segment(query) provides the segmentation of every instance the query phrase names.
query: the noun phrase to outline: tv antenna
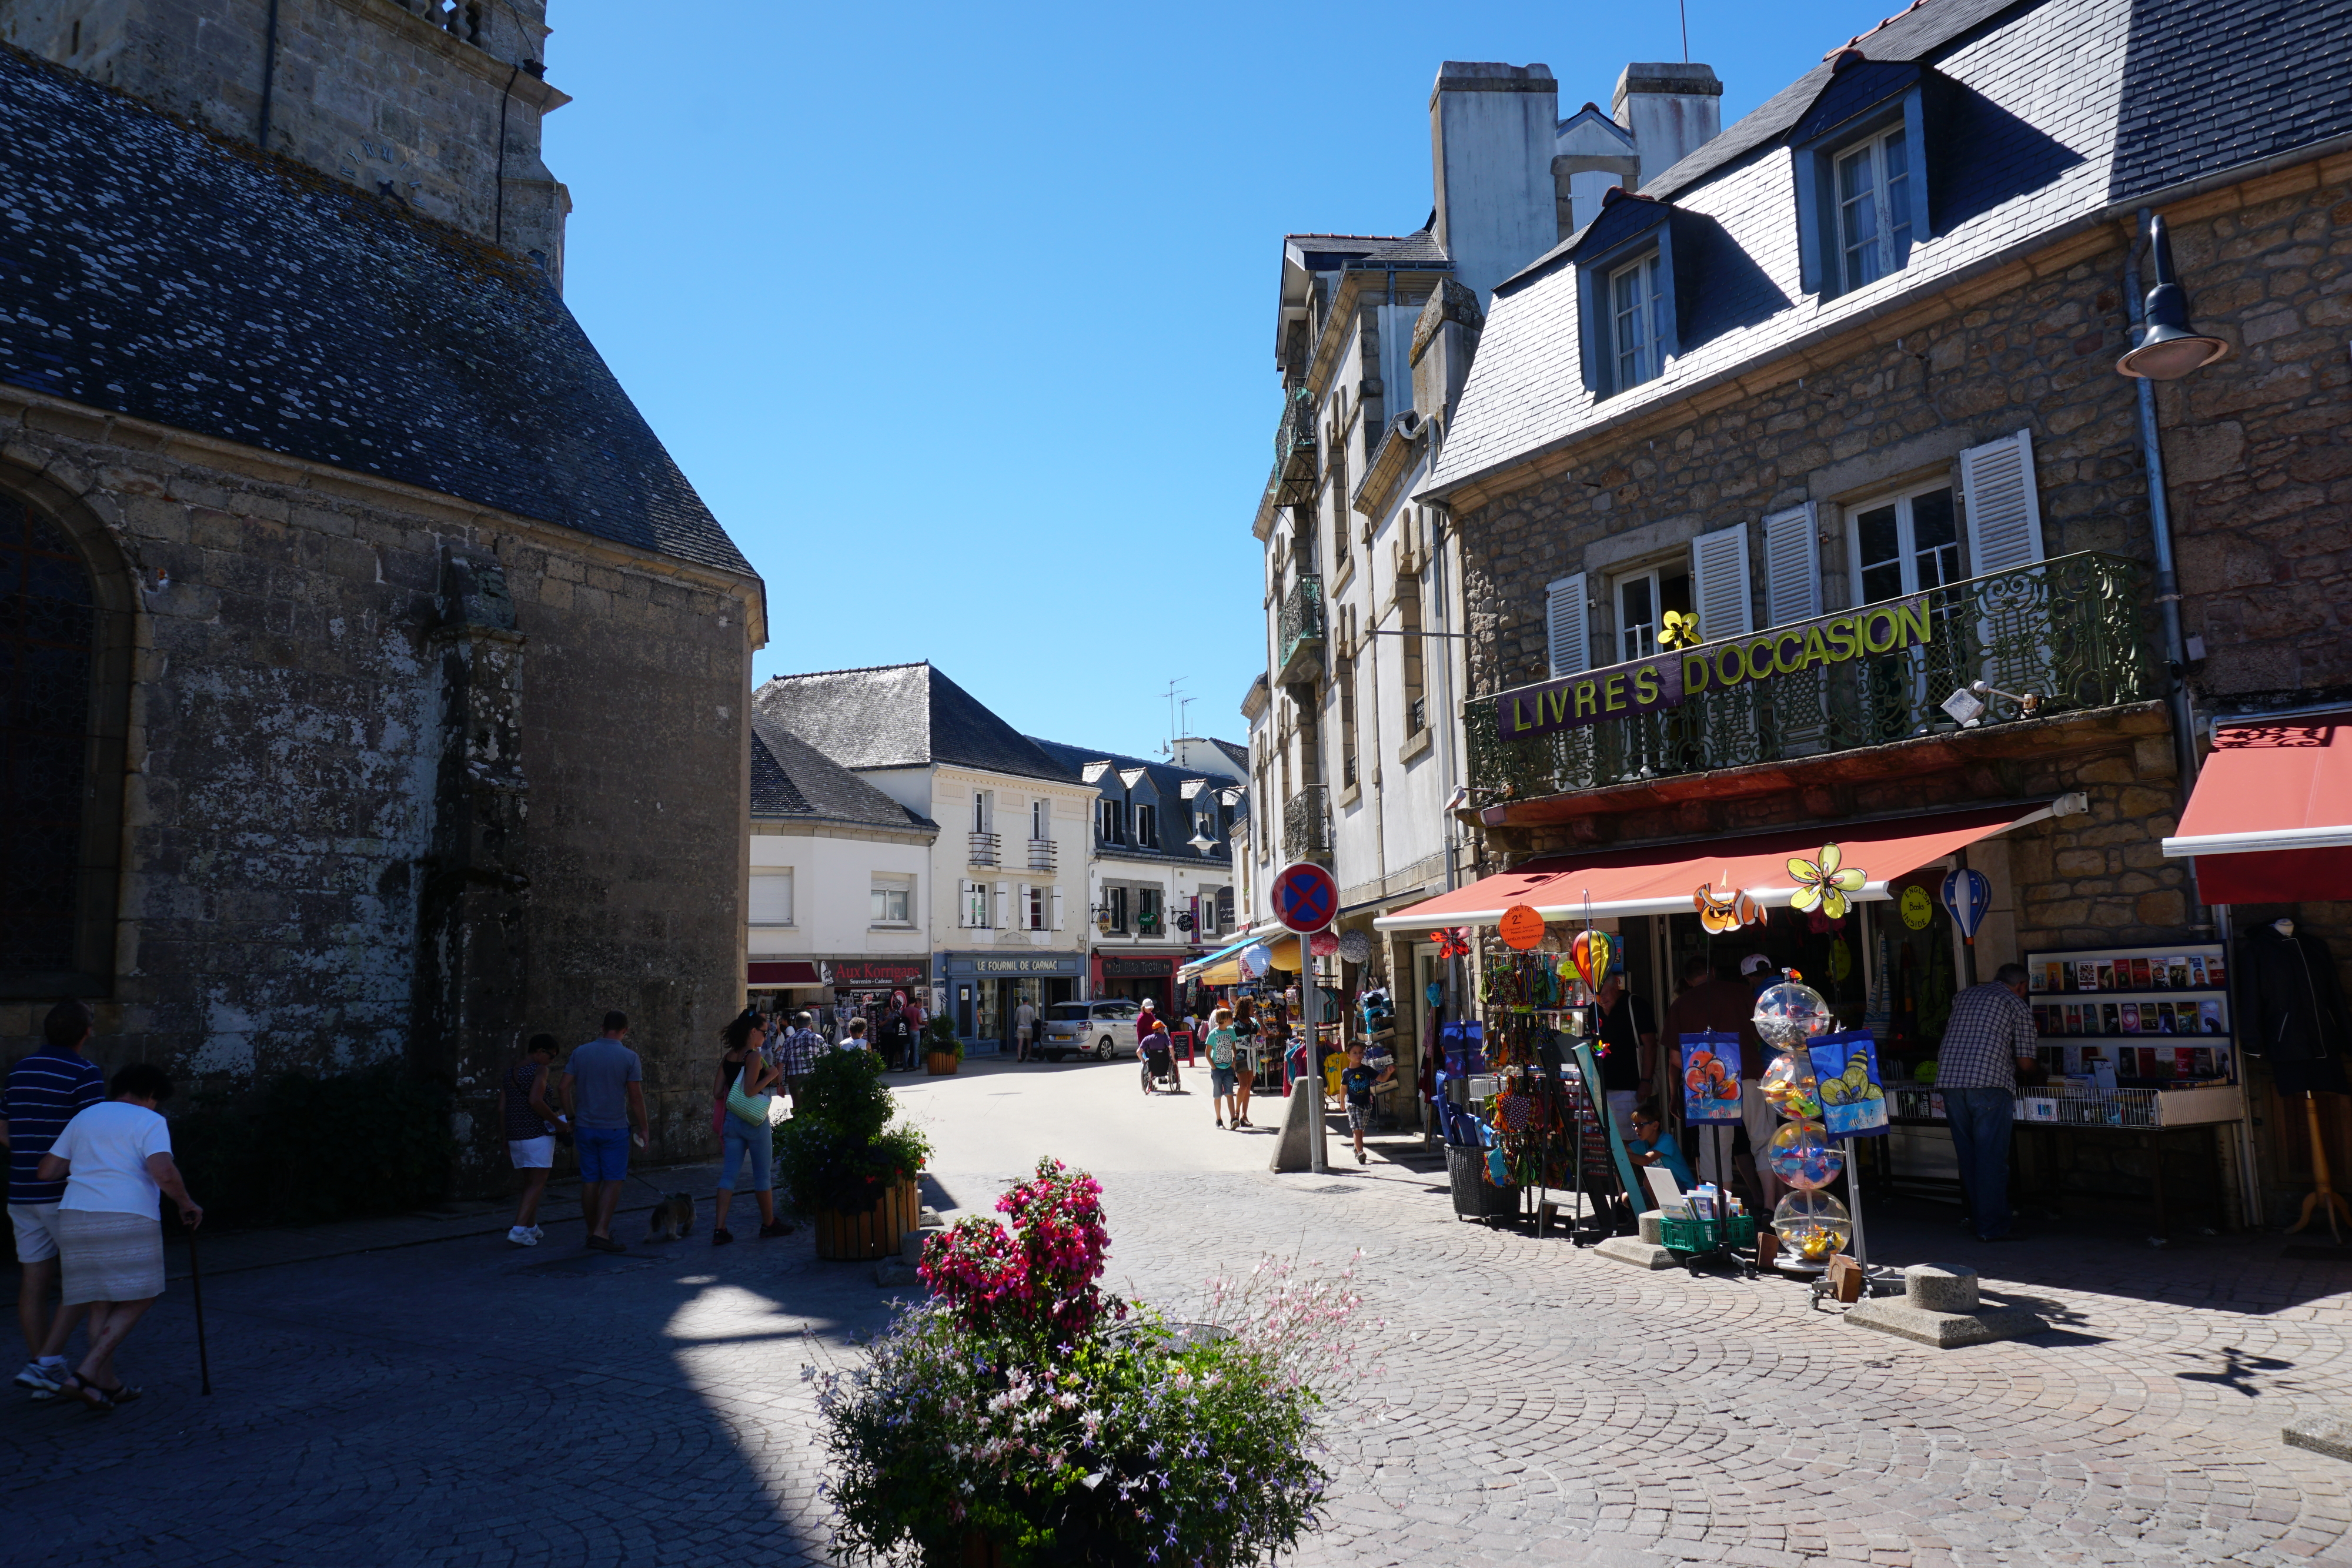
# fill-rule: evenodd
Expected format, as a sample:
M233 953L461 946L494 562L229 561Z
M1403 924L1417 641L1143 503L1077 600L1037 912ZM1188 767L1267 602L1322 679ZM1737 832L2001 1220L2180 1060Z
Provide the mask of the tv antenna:
M1170 704L1170 736L1165 749L1166 756L1173 757L1173 742L1176 737L1180 722L1179 686L1191 677L1176 677L1171 681L1164 695ZM1184 696L1181 701L1188 706L1192 698Z

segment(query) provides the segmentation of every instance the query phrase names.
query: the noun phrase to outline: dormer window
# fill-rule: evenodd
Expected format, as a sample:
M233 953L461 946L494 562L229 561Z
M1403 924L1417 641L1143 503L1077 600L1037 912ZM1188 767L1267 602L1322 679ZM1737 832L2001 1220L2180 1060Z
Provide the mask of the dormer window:
M1849 291L1900 268L1908 256L1912 235L1909 152L1906 131L1899 125L1835 157L1842 288Z
M1656 378L1660 373L1663 345L1669 336L1668 298L1662 283L1662 264L1658 252L1653 252L1611 273L1609 282L1612 350L1615 367L1612 390L1623 390Z

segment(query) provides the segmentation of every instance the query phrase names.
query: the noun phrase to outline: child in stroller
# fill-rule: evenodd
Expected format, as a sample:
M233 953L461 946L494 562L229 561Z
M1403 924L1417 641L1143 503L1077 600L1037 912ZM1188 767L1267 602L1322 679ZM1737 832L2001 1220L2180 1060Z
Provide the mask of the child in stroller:
M1151 1031L1139 1045L1139 1054L1144 1061L1141 1075L1143 1092L1148 1094L1155 1092L1155 1082L1164 1082L1171 1092L1181 1092L1177 1067L1172 1053L1172 1042L1164 1024L1155 1021Z

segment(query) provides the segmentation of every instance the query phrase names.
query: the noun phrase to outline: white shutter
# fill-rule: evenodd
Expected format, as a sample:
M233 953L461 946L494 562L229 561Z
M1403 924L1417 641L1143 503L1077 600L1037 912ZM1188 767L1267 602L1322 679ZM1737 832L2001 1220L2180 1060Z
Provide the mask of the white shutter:
M1057 884L1051 892L1051 928L1057 931L1064 929L1064 918L1063 892Z
M2030 431L2021 429L2010 436L1960 453L1960 471L1969 559L1967 570L1971 576L1985 576L2043 559L2043 543L2033 468Z
M1763 521L1767 612L1767 625L1779 626L1811 619L1822 613L1815 506L1810 502L1800 507L1768 517Z
M1010 916L1010 896L1007 884L999 882L993 885L994 928L1002 930L1013 927Z
M1752 629L1748 532L1744 524L1696 537L1691 547L1694 605L1698 617L1700 638L1708 642L1748 634Z
M792 922L793 873L788 871L778 873L753 873L750 878L750 924L756 925L789 925Z
M1590 645L1587 623L1586 574L1580 572L1549 584L1546 609L1549 674L1557 676L1584 670L1590 666Z

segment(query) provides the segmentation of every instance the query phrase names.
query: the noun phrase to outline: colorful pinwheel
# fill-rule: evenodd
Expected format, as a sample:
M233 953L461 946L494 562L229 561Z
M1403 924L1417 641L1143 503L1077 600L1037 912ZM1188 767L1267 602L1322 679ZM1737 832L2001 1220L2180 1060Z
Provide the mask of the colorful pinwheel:
M1848 894L1860 893L1868 880L1866 871L1858 867L1841 867L1842 852L1834 841L1823 845L1817 862L1793 857L1788 862L1788 871L1799 888L1790 902L1798 911L1810 911L1819 907L1829 919L1842 918L1848 911Z
M1664 613L1658 637L1660 647L1666 649L1695 646L1701 641L1697 613L1669 611Z
M1466 931L1462 927L1439 928L1436 934L1439 956L1442 960L1467 956L1471 951Z

